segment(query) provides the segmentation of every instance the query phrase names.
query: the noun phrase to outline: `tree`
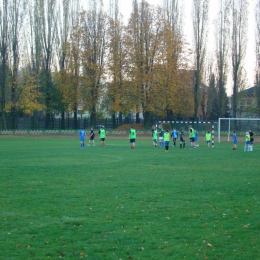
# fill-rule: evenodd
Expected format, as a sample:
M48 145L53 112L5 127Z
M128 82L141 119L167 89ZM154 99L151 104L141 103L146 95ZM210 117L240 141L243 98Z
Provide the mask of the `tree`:
M18 83L18 75L20 56L20 50L19 46L22 44L21 39L23 25L24 13L25 13L23 0L13 0L12 4L8 8L10 20L9 29L10 48L10 55L9 59L10 63L9 65L10 71L10 78L11 96L10 100L11 114L11 128L15 130L17 123L17 107L18 97L17 93Z
M230 44L230 22L231 0L220 0L220 12L218 16L216 32L216 42L217 72L217 78L216 78L218 86L218 116L223 118L226 113L226 98L227 100L226 88L228 73L228 67Z
M169 21L165 20L163 24L163 32L161 38L162 42L159 48L161 50L154 72L155 70L156 79L155 84L158 88L158 92L156 97L159 102L155 103L157 106L157 113L162 117L167 116L167 120L177 119L179 117L184 118L188 118L192 116L194 112L193 90L192 79L193 74L189 65L190 61L186 56L188 52L185 48L185 43L180 33L173 33L173 29ZM161 100L159 100L160 96Z
M38 0L34 1L29 1L28 6L29 28L29 29L25 38L27 42L28 48L26 55L28 57L26 64L28 64L36 74L37 78L38 76L39 71L42 67L42 62L43 52L42 54L43 47L43 43L41 39L41 13L40 2L41 1Z
M166 103L167 120L171 120L178 117L189 117L193 115L194 111L194 104L192 92L193 92L192 79L192 73L189 64L191 61L187 57L192 54L187 49L183 34L182 19L182 7L181 5L182 1L178 0L164 0L164 6L165 20L163 32L163 48L165 51L165 56L162 56L162 62L165 66L163 70L162 75L165 73L166 79L165 84L162 88L166 90L169 94L166 98L167 102Z
M62 102L65 106L68 112L72 111L74 116L74 128L77 129L77 112L80 102L82 102L81 98L82 96L82 89L80 81L81 75L80 76L81 64L81 54L80 43L82 35L81 34L81 29L78 23L73 29L70 43L68 43L67 47L66 62L66 66L59 73L57 83L58 83L58 87L62 97Z
M89 10L83 14L81 23L82 27L82 31L81 48L82 52L81 56L82 66L82 95L84 107L85 110L89 111L90 115L90 119L91 125L96 126L96 114L97 106L100 100L99 98L100 90L102 83L102 77L104 76L105 72L104 62L106 53L107 45L108 19L107 15L103 11L102 4L98 5L99 4L95 0L91 2L90 10Z
M61 128L64 129L65 127L65 111L68 111L69 103L66 102L67 98L67 91L62 88L66 88L66 84L68 79L68 74L67 76L68 71L66 67L68 62L67 56L69 51L71 37L73 27L77 26L78 22L79 12L80 8L79 7L79 0L65 0L59 2L58 15L58 37L56 42L57 44L56 48L59 62L58 67L58 72L56 81L58 90L61 97L60 107L61 117ZM74 113L74 128L77 129L77 107ZM74 40L78 40L75 37Z
M175 35L182 35L183 28L182 25L183 24L182 20L182 16L183 14L181 10L181 0L163 0L163 8L165 12L165 18L170 24L172 29L172 33Z
M128 56L127 58L130 65L128 67L128 74L131 78L133 91L135 98L132 107L136 112L138 124L139 112L143 112L145 126L149 127L152 114L156 109L156 103L159 103L158 88L154 83L155 73L155 67L157 56L159 53L160 38L162 31L163 13L161 9L151 7L146 1L142 1L139 7L137 1L133 1L133 9L127 29L127 36L126 43L128 50Z
M118 0L110 0L110 15L109 38L109 42L108 46L109 50L108 61L108 70L111 75L111 81L108 85L107 91L108 97L111 101L110 108L110 113L112 114L113 126L116 127L116 113L119 112L119 119L121 125L122 119L123 112L127 113L125 107L123 100L123 94L126 89L126 85L124 83L124 76L123 71L125 63L126 50L123 48L124 42L124 29L121 17L119 11Z
M210 77L209 87L208 91L207 106L206 118L212 120L217 120L219 117L219 104L220 104L219 100L220 96L218 92L217 84L214 73L212 73Z
M256 69L255 88L255 92L257 103L257 112L258 116L260 113L260 0L258 0L256 7L255 16L256 14Z
M1 65L0 69L1 69L0 75L1 85L1 118L2 128L6 129L6 102L7 82L8 58L8 28L9 24L8 9L9 8L8 4L8 0L3 0L1 7L0 14L0 35L1 39L0 44L0 51Z
M40 14L41 36L42 45L43 49L42 58L42 68L39 75L40 79L40 85L45 98L46 114L46 129L48 129L52 126L50 124L51 122L51 114L53 111L53 107L54 103L53 103L55 92L52 77L51 67L52 63L53 53L55 38L57 34L57 23L56 8L56 4L57 4L55 0L38 0L35 2L39 1Z
M45 107L42 101L42 93L39 91L38 86L37 78L34 71L31 70L31 68L24 68L20 70L18 83L17 90L17 110L25 114L31 115L35 112L45 109Z
M245 80L243 77L243 60L245 56L246 48L246 43L247 37L246 37L248 22L247 16L248 16L248 0L232 0L232 65L233 87L233 99L232 97L233 117L235 118L237 117L238 93L240 87L241 89L243 80Z
M194 117L197 118L198 114L198 110L201 99L200 91L199 90L201 86L204 67L205 58L206 52L207 27L208 21L208 16L209 0L193 0L193 17L192 15L193 21L194 38L195 52L195 72L194 95L194 99L195 113Z

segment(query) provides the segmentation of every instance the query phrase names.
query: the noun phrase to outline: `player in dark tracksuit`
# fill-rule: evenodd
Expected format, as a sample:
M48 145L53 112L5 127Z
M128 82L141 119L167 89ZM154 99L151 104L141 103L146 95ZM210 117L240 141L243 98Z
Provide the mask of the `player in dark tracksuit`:
M253 151L253 147L254 137L253 138L254 134L250 128L249 131L248 130L250 136L250 140L249 151Z

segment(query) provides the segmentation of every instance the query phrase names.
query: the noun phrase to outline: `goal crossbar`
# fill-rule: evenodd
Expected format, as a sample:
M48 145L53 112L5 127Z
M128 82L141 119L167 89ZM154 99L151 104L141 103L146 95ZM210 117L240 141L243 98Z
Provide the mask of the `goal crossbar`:
M241 120L254 121L260 121L260 118L219 118L218 121L218 141L220 144L220 134L221 134L220 132L221 128L220 121L223 120L227 120L229 121L228 136L228 142L229 140L230 132L231 122L232 120L243 121Z

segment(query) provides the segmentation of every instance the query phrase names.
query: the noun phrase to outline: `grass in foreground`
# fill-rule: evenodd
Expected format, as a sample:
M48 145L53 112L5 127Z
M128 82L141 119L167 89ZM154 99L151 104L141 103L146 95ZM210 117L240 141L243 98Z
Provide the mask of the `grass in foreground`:
M237 151L232 151L232 144L223 143L216 145L214 149L207 149L203 143L197 150L173 148L166 154L163 148L153 148L150 141L138 141L136 149L131 151L128 141L108 140L106 148L90 147L80 150L78 140L64 139L0 139L0 173L1 181L0 185L1 199L0 259L91 259L95 260L104 259L224 259L233 260L260 259L259 184L259 158L260 150L257 144L254 152L243 152L242 143Z

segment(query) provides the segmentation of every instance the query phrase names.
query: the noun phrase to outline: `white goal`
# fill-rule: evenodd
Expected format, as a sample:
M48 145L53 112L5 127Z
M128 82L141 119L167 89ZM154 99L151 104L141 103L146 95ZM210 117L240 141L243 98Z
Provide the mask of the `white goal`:
M231 140L230 139L230 136L233 130L236 130L237 134L240 133L244 135L244 133L248 131L250 129L252 129L253 132L258 132L260 129L260 118L219 118L218 121L218 142L220 142L220 139L221 135L227 136L227 141Z

